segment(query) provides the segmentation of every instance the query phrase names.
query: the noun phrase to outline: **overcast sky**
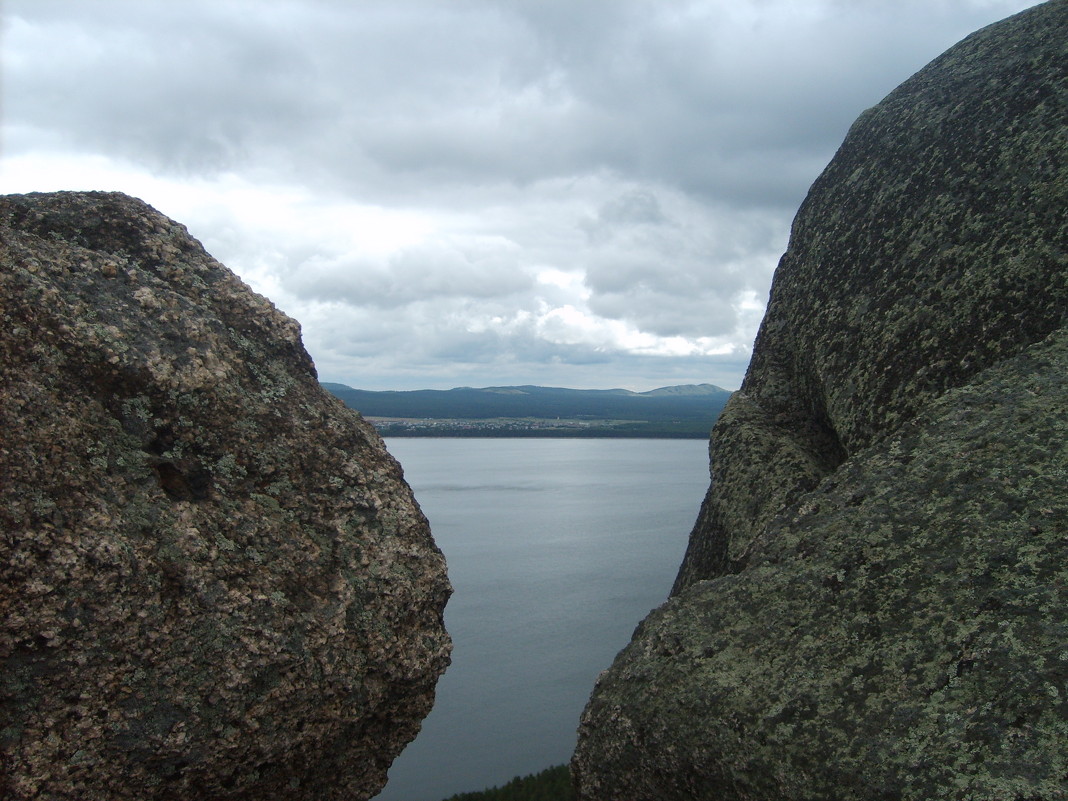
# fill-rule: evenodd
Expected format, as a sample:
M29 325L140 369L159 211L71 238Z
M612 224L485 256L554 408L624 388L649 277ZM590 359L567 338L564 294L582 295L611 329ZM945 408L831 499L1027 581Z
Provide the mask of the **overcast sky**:
M0 192L82 189L120 190L142 198L189 229L220 260L299 322L321 378L371 390L524 384L644 390L672 384L710 382L733 390L740 382L795 208L859 114L964 35L1033 4L1029 0L49 0L2 0Z

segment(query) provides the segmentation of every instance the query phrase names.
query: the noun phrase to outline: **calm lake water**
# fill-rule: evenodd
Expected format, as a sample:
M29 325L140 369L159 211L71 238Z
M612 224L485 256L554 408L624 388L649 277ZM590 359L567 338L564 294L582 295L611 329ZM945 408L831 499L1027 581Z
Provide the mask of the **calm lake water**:
M447 559L454 592L444 619L454 641L453 664L439 682L436 703L419 736L394 763L381 801L438 801L458 792L481 790L568 760L574 747L578 719L600 670L606 669L648 611L666 600L708 481L706 440L389 438L387 447L397 457Z

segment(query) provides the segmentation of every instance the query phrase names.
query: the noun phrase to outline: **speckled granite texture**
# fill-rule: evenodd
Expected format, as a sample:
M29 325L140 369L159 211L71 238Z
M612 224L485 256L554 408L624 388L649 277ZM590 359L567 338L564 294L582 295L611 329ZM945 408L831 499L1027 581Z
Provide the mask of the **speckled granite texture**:
M109 193L58 193L0 197L0 721L0 797L7 799L362 799L380 790L390 762L413 737L432 704L435 682L448 663L450 645L441 617L450 590L442 557L398 467L371 426L321 389L295 324L210 257L184 228L136 199Z
M596 687L581 724L573 769L582 799L911 799L1060 799L1068 797L1068 448L1068 2L1056 0L980 31L944 54L861 117L799 211L745 382L717 423L711 440L713 479L670 601L650 615Z

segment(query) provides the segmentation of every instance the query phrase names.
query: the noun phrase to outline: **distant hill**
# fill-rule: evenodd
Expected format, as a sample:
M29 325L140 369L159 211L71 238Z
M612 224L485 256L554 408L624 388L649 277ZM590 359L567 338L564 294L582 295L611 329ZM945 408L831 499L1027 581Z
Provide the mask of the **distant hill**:
M713 423L730 396L731 391L709 384L666 387L640 393L621 389L603 390L586 390L533 386L488 387L484 388L461 387L448 390L382 391L361 390L335 383L323 383L324 387L350 407L369 417L464 420L517 419L595 421L630 421L648 423Z

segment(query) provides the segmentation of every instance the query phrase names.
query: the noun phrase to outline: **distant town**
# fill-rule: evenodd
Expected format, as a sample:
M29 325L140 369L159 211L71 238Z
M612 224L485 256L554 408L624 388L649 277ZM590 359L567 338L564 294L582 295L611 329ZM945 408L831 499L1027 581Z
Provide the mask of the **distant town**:
M487 419L431 419L366 417L383 436L412 437L606 437L686 438L707 438L710 430L709 423L690 421L667 421L657 422L612 420Z

